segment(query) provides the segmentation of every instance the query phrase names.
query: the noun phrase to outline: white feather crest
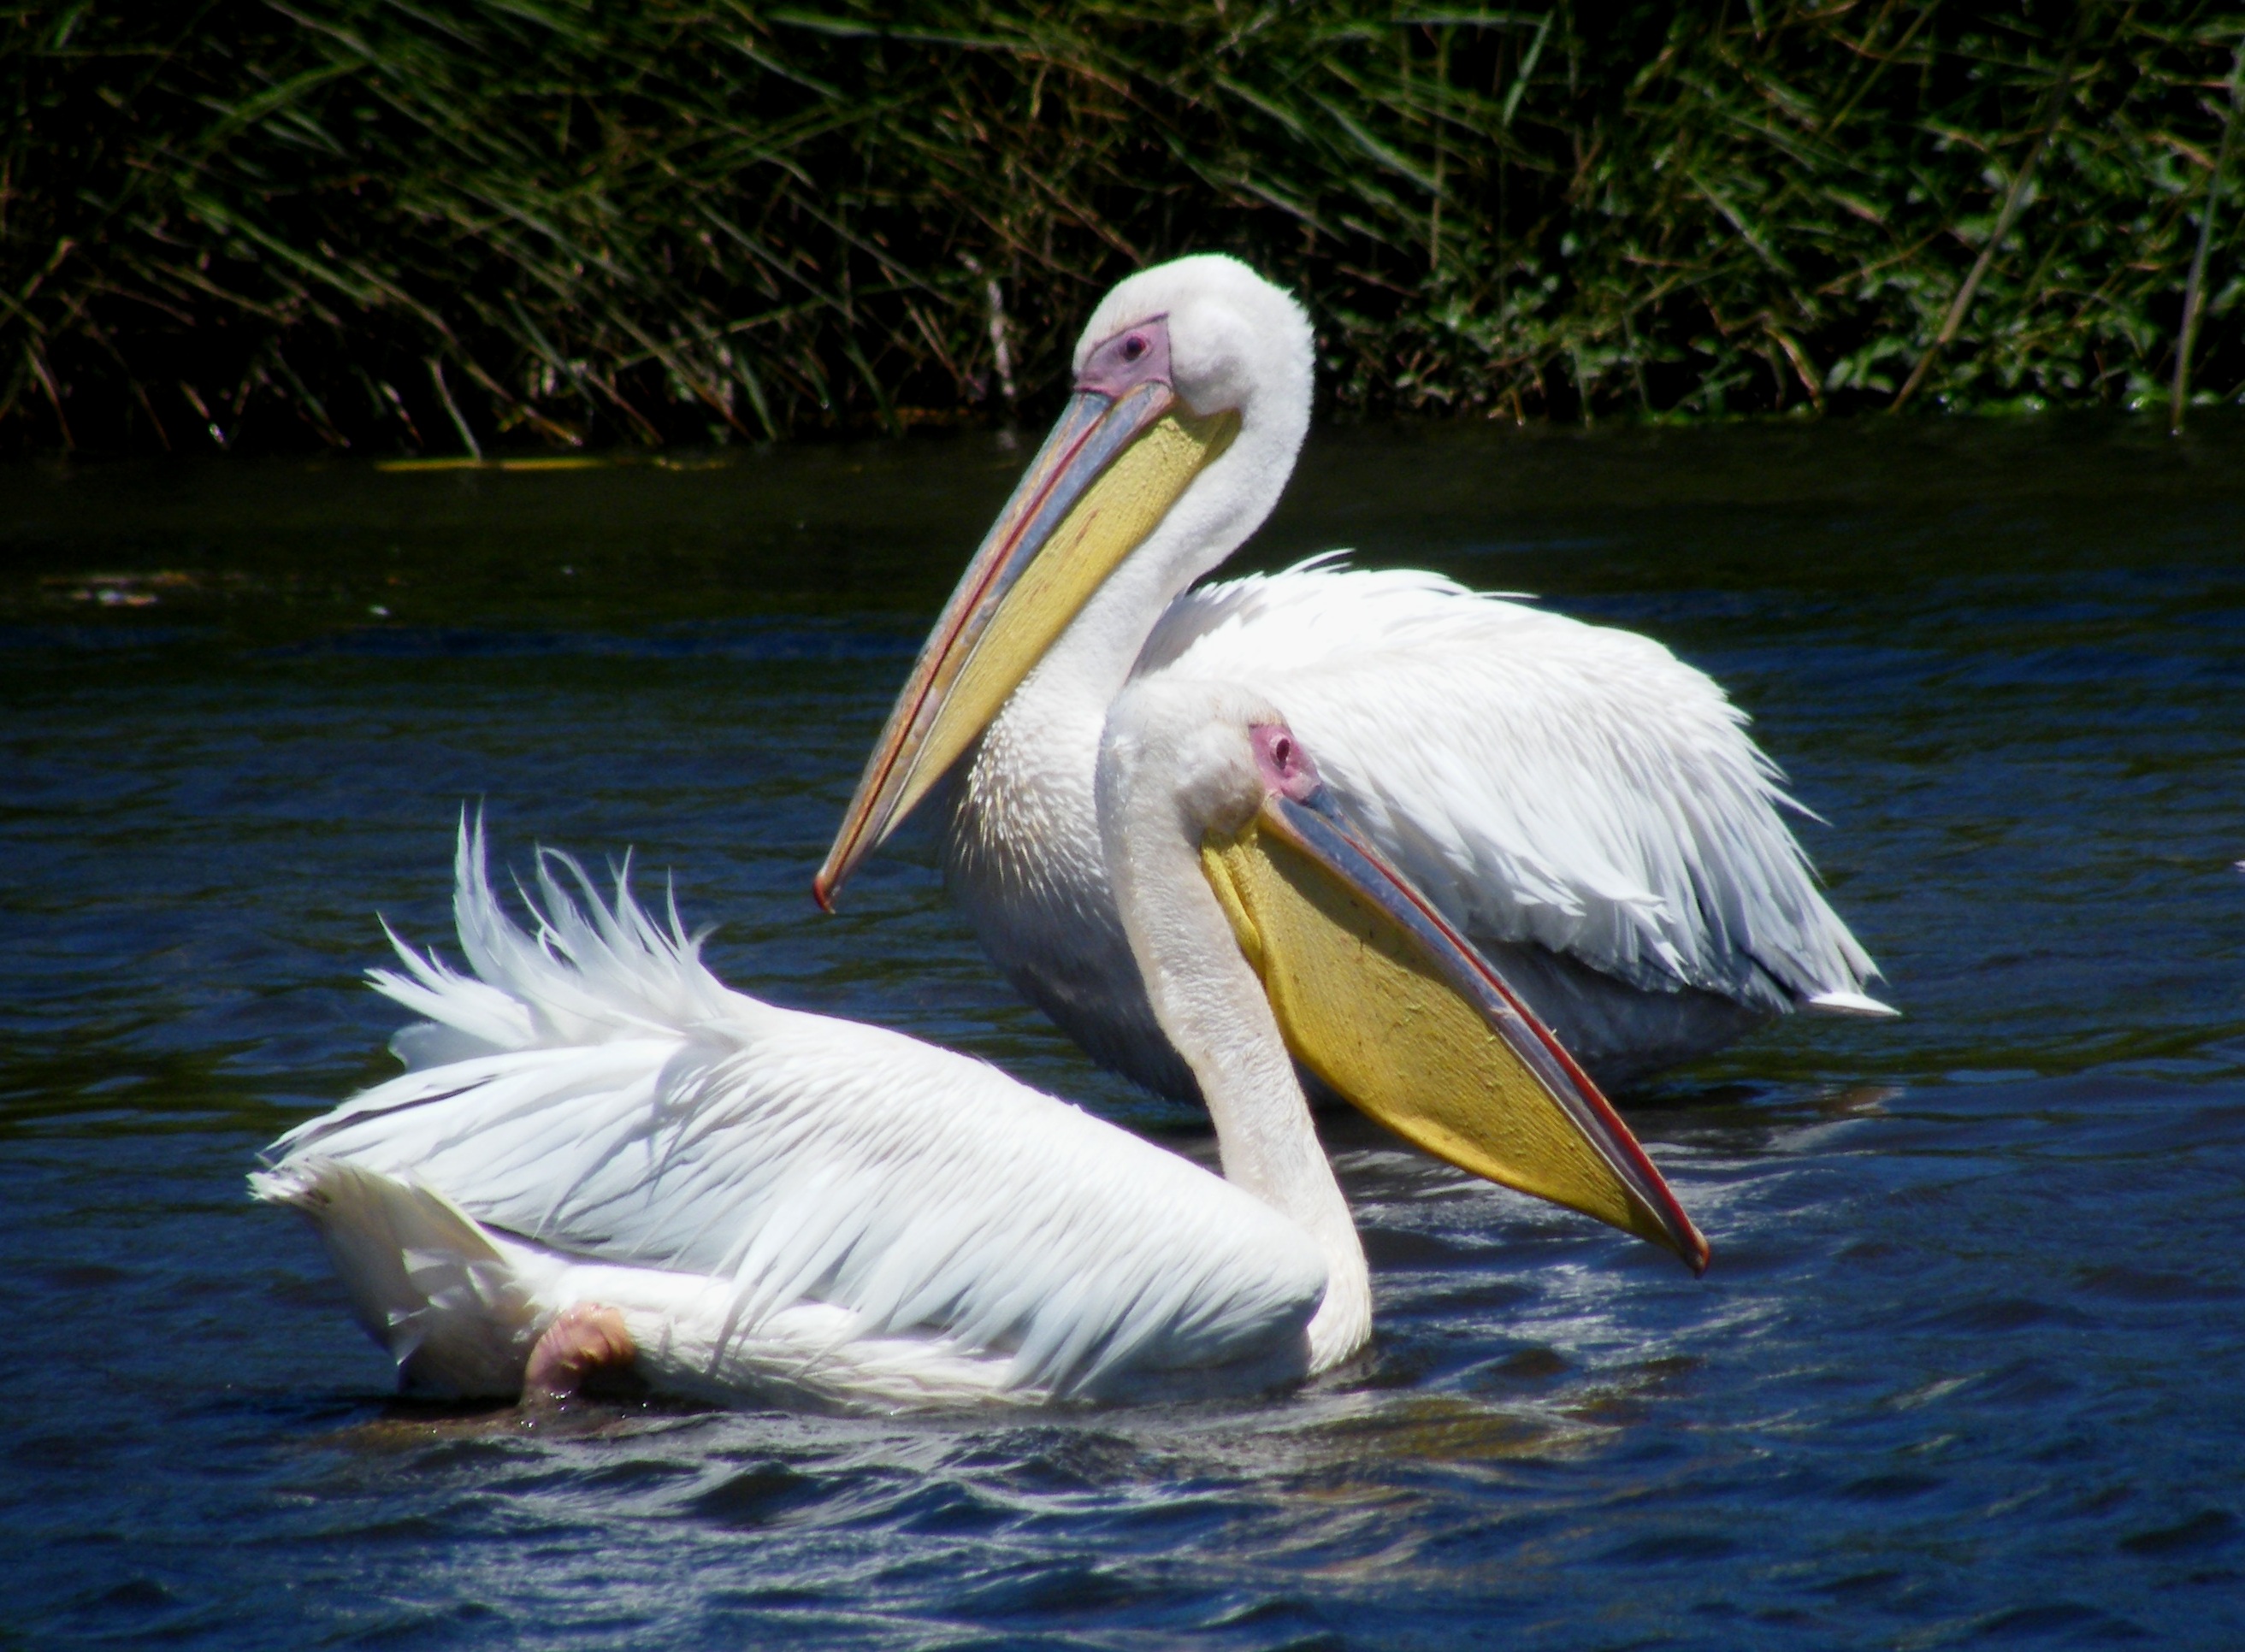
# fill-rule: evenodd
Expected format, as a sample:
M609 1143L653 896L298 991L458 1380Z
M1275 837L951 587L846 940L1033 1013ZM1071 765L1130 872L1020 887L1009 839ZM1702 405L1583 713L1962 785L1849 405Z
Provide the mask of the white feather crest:
M428 1019L404 1039L413 1069L285 1134L267 1154L276 1169L330 1159L431 1188L481 1223L576 1257L722 1278L734 1289L733 1329L744 1335L779 1310L815 1300L850 1310L850 1337L919 1331L1013 1357L1008 1383L1059 1392L1090 1392L1125 1369L1197 1370L1260 1355L1307 1323L1324 1294L1325 1267L1307 1237L1255 1199L1178 1157L967 1058L879 1028L781 1009L728 990L709 973L672 911L665 926L637 905L619 869L614 900L602 902L574 860L541 854L527 935L507 917L488 884L481 826L463 822L456 860L455 911L469 976L397 943L404 972L375 972L376 988Z

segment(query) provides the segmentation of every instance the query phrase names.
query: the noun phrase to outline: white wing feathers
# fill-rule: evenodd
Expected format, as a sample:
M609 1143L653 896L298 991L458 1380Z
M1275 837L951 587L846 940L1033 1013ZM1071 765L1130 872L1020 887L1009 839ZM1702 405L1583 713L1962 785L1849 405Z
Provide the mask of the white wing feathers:
M1007 1384L1071 1393L1123 1368L1191 1371L1262 1354L1306 1324L1323 1297L1325 1269L1309 1239L1251 1196L1178 1157L968 1059L878 1028L780 1009L727 990L701 965L696 941L652 921L623 885L604 903L566 856L540 856L533 937L515 927L488 887L479 827L459 843L456 916L471 978L398 944L405 973L376 972L378 990L429 1019L397 1041L414 1067L275 1142L276 1174L335 1160L435 1189L480 1223L589 1261L665 1269L729 1282L732 1328L745 1337L776 1311L813 1301L849 1311L845 1338L920 1331L962 1346L1012 1353ZM577 881L574 897L551 875L558 863Z
M1825 998L1835 1007L1883 1011L1860 991L1875 965L1828 905L1779 810L1802 812L1780 789L1780 775L1744 733L1745 718L1711 680L1650 640L1473 592L1430 572L1349 571L1318 559L1282 573L1202 586L1175 602L1147 644L1137 670L1244 680L1272 697L1355 818L1437 904L1485 940L1534 941L1645 989L1699 986L1772 1011Z

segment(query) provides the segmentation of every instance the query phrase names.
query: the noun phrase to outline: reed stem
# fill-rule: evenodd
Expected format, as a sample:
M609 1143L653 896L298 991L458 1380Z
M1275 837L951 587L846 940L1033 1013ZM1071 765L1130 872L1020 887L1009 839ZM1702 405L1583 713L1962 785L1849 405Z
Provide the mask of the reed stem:
M1997 219L1948 308L1936 336L1891 403L1889 411L1899 413L1904 408L1962 326L1990 267L2024 207L2027 191L2044 153L2064 114L2066 93L2071 90L2075 58L2092 9L2088 0L2083 0L2080 18L2065 58L2038 118L2035 138L2007 189Z
M2187 282L2170 394L2169 417L2170 434L2180 435L2183 430L2189 388L2191 362L2202 315L2204 284L2221 186L2231 150L2242 93L2245 89L2245 39L2242 39L2234 54L2222 134L2208 177L2198 234Z

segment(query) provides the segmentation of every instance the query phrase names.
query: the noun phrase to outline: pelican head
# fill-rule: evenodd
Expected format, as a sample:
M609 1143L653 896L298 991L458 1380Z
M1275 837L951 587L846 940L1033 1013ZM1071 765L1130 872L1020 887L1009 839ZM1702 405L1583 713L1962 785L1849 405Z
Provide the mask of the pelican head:
M952 594L889 718L813 889L828 907L841 884L984 731L1014 690L1095 595L1129 564L1152 612L1229 554L1264 520L1283 491L1308 424L1314 354L1309 319L1292 298L1229 256L1199 254L1143 272L1118 284L1093 313L1074 354L1075 387L1069 401Z
M1313 757L1276 709L1238 684L1152 678L1134 685L1114 706L1104 734L1097 781L1102 843L1124 922L1159 1019L1199 1076L1226 1143L1255 1138L1254 1123L1220 1115L1258 1086L1240 1067L1272 1043L1362 1111L1434 1154L1482 1177L1595 1216L1673 1252L1697 1272L1707 1266L1709 1247L1618 1113L1497 972L1355 828L1320 777Z
M1076 394L1103 393L1118 398L1143 383L1163 383L1172 397L1197 416L1234 414L1243 429L1267 434L1289 466L1306 430L1312 388L1313 337L1307 315L1292 297L1227 254L1190 255L1140 273L1117 284L1094 311L1079 338L1073 360Z

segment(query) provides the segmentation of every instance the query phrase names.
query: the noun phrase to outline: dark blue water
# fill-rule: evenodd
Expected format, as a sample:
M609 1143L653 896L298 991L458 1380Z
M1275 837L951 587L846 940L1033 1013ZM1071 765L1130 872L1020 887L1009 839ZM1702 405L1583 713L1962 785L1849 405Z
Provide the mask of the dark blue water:
M254 1150L292 1122L386 1073L394 1014L356 980L383 953L376 912L419 939L444 939L451 832L462 800L485 800L505 856L546 841L670 874L721 974L748 990L954 1042L1190 1149L1194 1118L1099 1077L991 978L919 856L872 862L838 920L815 914L806 884L919 633L1025 454L980 437L561 473L382 474L361 466L16 470L0 489L0 1647L101 1642L200 1646L1775 1647L2245 1643L2245 432L2047 423L1566 433L1372 430L1322 436L1288 505L1250 553L1265 565L1338 543L1653 633L1730 684L1824 825L1803 832L1908 1018L1890 1026L1798 1020L1624 1103L1716 1249L1697 1283L1660 1253L1436 1168L1344 1118L1331 1134L1373 1261L1380 1338L1371 1363L1292 1398L1255 1404L887 1422L588 1405L543 1419L397 1405L305 1230L243 1195Z

